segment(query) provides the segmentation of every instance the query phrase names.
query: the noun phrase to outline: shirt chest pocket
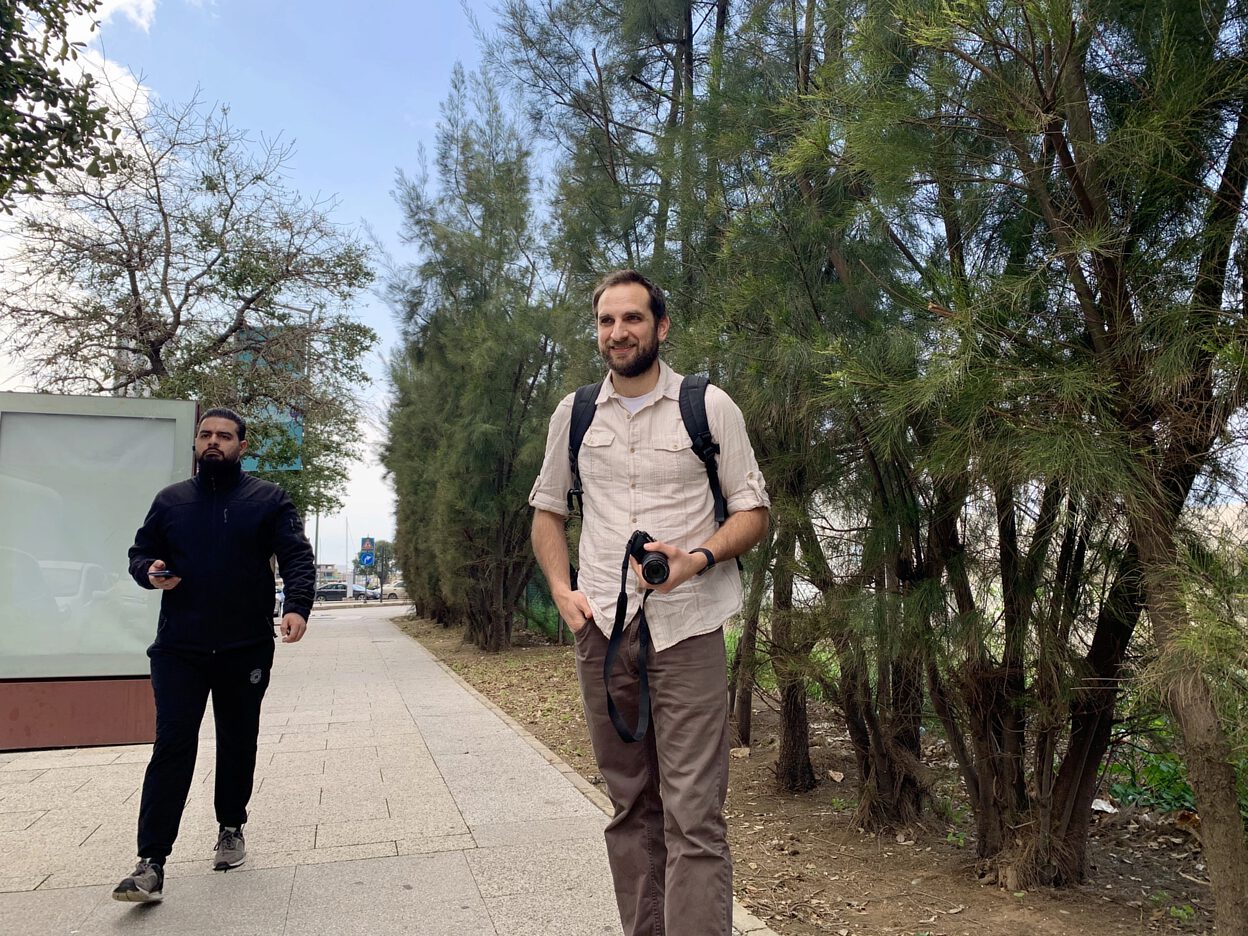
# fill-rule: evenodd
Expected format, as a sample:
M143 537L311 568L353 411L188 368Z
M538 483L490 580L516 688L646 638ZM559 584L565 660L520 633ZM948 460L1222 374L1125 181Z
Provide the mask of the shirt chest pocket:
M619 458L621 447L617 442L615 434L609 429L591 426L585 433L578 455L579 470L584 484L606 485L612 483L616 475L616 467L613 463Z
M679 433L655 438L649 450L651 455L643 471L649 474L659 484L673 484L681 486L697 482L699 477L704 475L704 468L692 449L692 443L687 433Z

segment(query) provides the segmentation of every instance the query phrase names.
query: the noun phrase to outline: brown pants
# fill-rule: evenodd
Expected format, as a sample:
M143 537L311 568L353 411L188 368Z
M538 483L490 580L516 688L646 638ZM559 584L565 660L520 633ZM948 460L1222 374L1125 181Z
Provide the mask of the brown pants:
M723 809L727 791L729 751L726 656L722 629L685 640L657 654L650 647L647 663L653 722L643 742L627 744L620 739L608 716L602 673L608 640L591 621L576 636L577 670L596 759L616 811L604 834L625 936L731 936L732 872ZM626 722L635 727L638 702L638 620L628 627L611 677L611 694Z

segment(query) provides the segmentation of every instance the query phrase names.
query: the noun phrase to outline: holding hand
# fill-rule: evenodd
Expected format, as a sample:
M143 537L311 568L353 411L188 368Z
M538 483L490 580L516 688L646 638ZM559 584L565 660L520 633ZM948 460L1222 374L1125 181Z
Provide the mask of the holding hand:
M691 553L674 546L657 541L644 543L643 549L649 552L660 552L668 559L669 573L666 581L658 585L652 585L642 577L641 567L635 558L629 560L634 573L641 582L644 588L667 594L677 587L705 570L708 564L708 558L700 553Z
M181 581L180 576L172 574L163 560L157 559L150 564L148 571L148 581L155 588L161 590L170 590L176 587Z

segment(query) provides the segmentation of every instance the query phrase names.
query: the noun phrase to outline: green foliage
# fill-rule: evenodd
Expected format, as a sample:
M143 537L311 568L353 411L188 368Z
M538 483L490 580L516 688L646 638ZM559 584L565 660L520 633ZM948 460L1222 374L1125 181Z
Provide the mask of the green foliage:
M82 44L69 42L69 25L75 18L91 16L99 7L99 0L0 0L0 127L0 210L11 213L20 196L38 195L57 183L58 175L64 170L81 171L94 176L117 169L116 155L109 143L106 108L94 100L95 81L86 72L72 76Z
M527 496L543 456L547 418L554 405L559 355L552 331L555 308L543 286L531 226L529 153L523 137L503 113L498 96L485 75L470 78L457 69L438 131L435 164L439 189L431 194L425 180L399 176L397 196L404 213L404 238L419 251L420 261L394 273L389 284L406 340L390 369L394 396L384 463L394 477L397 500L396 550L407 588L418 610L447 622L463 622L477 645L495 651L508 645L515 612L535 567L528 541L530 518Z
M1165 813L1196 808L1194 795L1186 778L1186 769L1178 755L1172 752L1155 753L1148 752L1112 763L1107 773L1113 779L1108 786L1109 793L1119 802Z
M358 397L364 383L362 360L378 339L351 315L351 303L372 278L365 247L329 217L330 204L307 201L284 186L288 147L270 142L255 145L246 133L230 125L226 110L192 102L180 106L160 104L145 112L117 111L123 132L117 144L127 153L124 170L101 178L78 168L65 167L40 202L26 206L16 233L16 249L0 287L0 330L39 390L195 400L238 409L252 424L251 450L261 455L260 475L285 486L303 514L336 510L349 465L360 451ZM297 453L281 417L292 413L303 422L303 447ZM279 470L299 455L302 471Z
M561 153L550 244L573 295L607 267L628 263L654 273L669 289L675 327L665 355L680 371L707 371L742 406L772 497L775 524L798 544L769 571L777 593L793 568L793 606L771 620L773 673L823 691L834 677L848 722L869 739L876 789L861 799L894 823L915 807L892 791L921 789L917 725L936 714L969 786L982 781L975 847L988 859L1023 835L1035 835L1036 873L1050 883L1079 881L1085 870L1083 817L1108 745L1118 687L1137 673L1158 701L1184 702L1174 685L1208 689L1231 763L1244 751L1245 654L1242 558L1210 543L1206 505L1243 498L1245 244L1243 179L1248 173L1248 66L1241 51L1248 5L1145 0L1059 6L964 0L821 0L812 4L752 3L719 20L709 6L644 1L604 8L511 1L492 55L523 93L536 127Z

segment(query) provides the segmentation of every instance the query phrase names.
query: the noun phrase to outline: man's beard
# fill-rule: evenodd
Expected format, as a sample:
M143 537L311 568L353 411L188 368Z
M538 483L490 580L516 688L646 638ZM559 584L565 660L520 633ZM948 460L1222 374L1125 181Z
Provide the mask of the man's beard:
M656 337L648 345L639 341L637 353L630 361L617 363L610 354L610 346L601 352L601 356L613 372L624 378L634 378L640 376L650 370L658 358L659 345Z
M216 478L226 477L237 472L240 464L239 459L232 459L218 452L219 458L206 458L203 454L197 459L198 471L205 476Z

